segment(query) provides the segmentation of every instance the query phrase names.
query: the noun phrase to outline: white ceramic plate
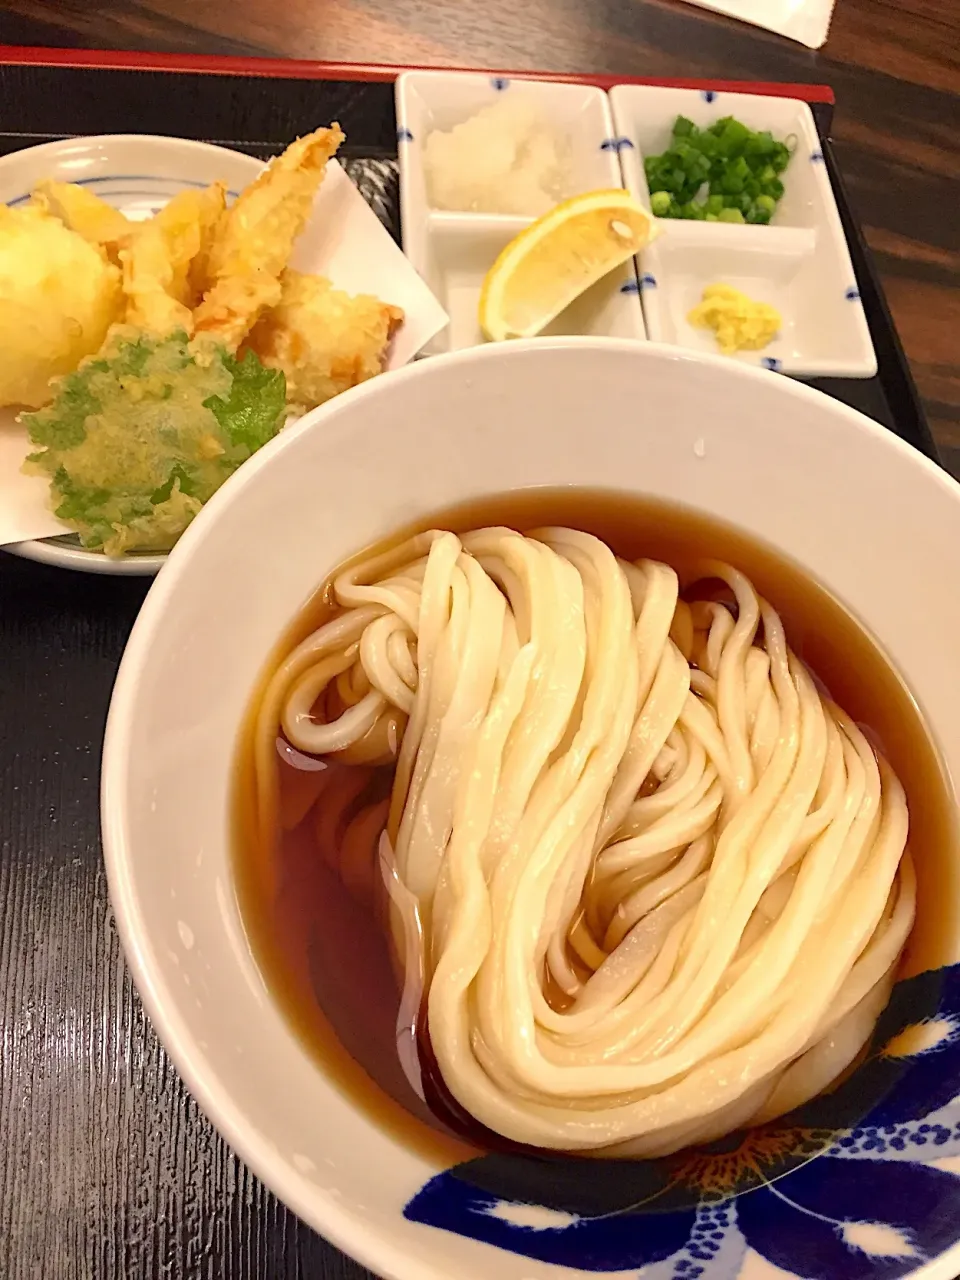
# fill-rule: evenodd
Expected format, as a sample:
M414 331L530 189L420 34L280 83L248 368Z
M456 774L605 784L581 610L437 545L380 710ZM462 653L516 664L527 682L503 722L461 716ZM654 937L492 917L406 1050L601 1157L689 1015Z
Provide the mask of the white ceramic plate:
M608 96L594 87L464 73L427 71L403 73L396 83L403 250L440 299L451 321L425 350L428 355L477 345L484 341L477 318L480 291L486 273L506 244L534 220L528 217L438 210L430 206L423 164L424 145L432 130L449 130L483 108L510 97L533 101L561 144L568 147L569 181L563 197L601 188L623 186ZM607 276L562 313L546 330L546 336L572 334L644 339L645 331L634 264L632 260Z
M629 1224L608 1266L603 1233L621 1231L616 1215L589 1218L543 1210L544 1201L507 1193L491 1198L452 1178L356 1108L318 1066L268 993L249 949L233 891L229 822L233 751L257 677L291 618L329 571L353 551L438 508L514 487L575 485L628 488L691 505L767 541L820 579L879 638L914 692L952 776L960 779L960 681L956 679L960 604L960 489L946 474L873 421L805 386L715 357L649 343L561 339L488 346L424 362L345 394L265 446L205 507L173 552L137 619L115 686L103 754L103 846L117 925L144 1005L190 1091L242 1158L304 1220L379 1274L397 1280L587 1280L601 1272L657 1278L703 1274L686 1250L695 1215L664 1237L643 1213ZM730 1252L705 1274L747 1280L817 1275L878 1280L920 1269L926 1280L948 1280L960 1264L960 1173L959 1108L934 1143L920 1112L889 1161L873 1159L880 1142L874 1131L861 1160L819 1157L805 1168L834 1171L826 1209L789 1208L790 1176L744 1195L747 1208L765 1203L772 1232L762 1240L731 1213L696 1227L695 1258L713 1257L718 1236ZM956 1012L927 1026L921 1058L934 1061L933 1032L956 1057ZM885 1194L847 1210L836 1197L883 1175ZM848 1267L810 1266L809 1240L848 1253ZM448 1216L422 1213L425 1194ZM587 1264L579 1240L600 1241Z
M769 129L778 140L793 139L796 151L782 177L785 190L769 226L757 226L658 219L661 234L641 253L640 285L647 328L651 339L706 351L717 351L713 332L691 327L686 318L707 285L721 281L777 308L783 321L779 335L761 352L737 352L735 360L800 376L871 377L878 365L810 106L802 101L757 95L650 86L616 86L610 94L620 146L619 155L628 188L649 208L643 157L660 154L669 146L673 122L681 114L702 128L730 114L754 130Z
M25 200L32 186L45 175L85 183L134 218L145 218L165 204L179 189L224 180L234 197L260 173L263 164L249 157L200 142L142 136L85 138L47 145L0 160L0 199ZM401 368L447 322L446 314L336 159L330 163L309 220L294 249L290 264L301 272L325 274L336 287L353 294L372 293L402 309L405 319L389 348L385 369ZM48 487L42 479L22 476L20 466L28 449L26 435L8 412L0 427L0 529L13 552L69 568L108 573L147 574L156 572L166 557L155 555L130 555L119 561L79 548L73 535L11 547L10 538L56 533L63 527L48 510Z
M110 135L57 141L0 157L0 202L15 205L26 202L37 183L46 178L83 185L134 220L146 220L161 208L179 191L188 187L202 188L217 180L225 181L233 197L256 177L263 165L256 159L204 142L143 135ZM64 535L7 545L5 551L59 567L89 572L141 576L155 574L167 558L161 554L132 554L120 559L85 550L64 526ZM15 423L16 411L0 407L0 444L6 465L19 465L6 459L26 452L26 431ZM36 478L36 501L46 505L46 480Z

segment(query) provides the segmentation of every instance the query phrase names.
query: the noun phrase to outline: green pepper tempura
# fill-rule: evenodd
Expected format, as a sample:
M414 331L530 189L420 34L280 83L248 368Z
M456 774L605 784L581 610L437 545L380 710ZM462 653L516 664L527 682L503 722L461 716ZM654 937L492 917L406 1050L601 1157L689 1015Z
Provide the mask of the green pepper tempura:
M78 532L83 545L116 556L129 551L162 551L170 548L203 505L237 467L278 432L285 417L285 380L282 372L265 368L251 351L240 360L221 346L197 347L182 332L163 338L121 328L112 335L102 353L59 381L55 400L39 411L23 415L32 442L40 448L27 459L26 469L50 478L56 514Z
M733 117L725 117L703 130L681 115L674 123L670 148L660 155L645 158L645 171L651 198L651 210L655 217L760 224L768 224L785 190L779 175L787 168L793 153L790 144L775 139L769 131L754 132Z

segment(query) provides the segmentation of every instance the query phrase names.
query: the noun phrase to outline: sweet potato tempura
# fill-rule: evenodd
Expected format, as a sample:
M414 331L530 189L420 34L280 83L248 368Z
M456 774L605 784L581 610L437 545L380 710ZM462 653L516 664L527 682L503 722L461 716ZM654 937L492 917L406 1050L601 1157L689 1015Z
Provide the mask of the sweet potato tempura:
M268 368L281 369L286 377L288 399L302 407L311 408L382 372L389 340L403 317L403 311L370 295L351 296L334 288L327 279L287 270L281 280L282 291L279 303L263 315L246 342Z
M275 159L220 219L207 260L204 299L194 314L196 334L208 334L235 350L265 309L277 305L281 295L280 278L298 235L303 229L330 158L335 154L344 137L337 123L295 141L283 154Z

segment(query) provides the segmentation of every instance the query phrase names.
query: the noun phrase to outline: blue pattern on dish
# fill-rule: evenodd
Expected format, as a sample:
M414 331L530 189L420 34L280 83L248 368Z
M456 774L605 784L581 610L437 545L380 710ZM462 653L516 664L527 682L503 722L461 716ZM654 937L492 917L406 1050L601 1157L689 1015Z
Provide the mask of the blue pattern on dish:
M495 77L491 79L491 84L495 91L501 92L507 89L510 84L509 78L499 77Z
M716 91L710 90L701 90L701 97L708 103L713 103L716 99L718 95L717 95Z
M97 194L109 203L122 200L148 200L157 210L163 207L172 197L185 188L205 189L210 183L186 178L173 178L144 174L124 174L120 175L102 175L75 179L72 185L88 188L97 188ZM31 200L31 193L27 192L6 203L11 207L18 207ZM232 190L227 193L231 199L235 199L238 193Z
M639 282L641 289L650 289L657 288L657 280L651 273L644 273L640 278Z
M860 292L857 286L849 286L845 292L845 298L849 301L856 301L860 300Z
M410 129L405 127L399 127L397 130L397 138L398 142L414 142L414 136Z
M606 138L601 144L600 149L604 151L614 151L618 153L622 150L630 150L634 149L634 143L627 137Z
M752 1253L801 1280L897 1280L960 1240L960 964L899 982L878 1024L869 1052L856 1072L836 1090L776 1122L694 1151L646 1162L555 1160L507 1155L481 1157L433 1177L405 1208L407 1219L460 1234L544 1262L597 1273L643 1268L643 1280L736 1280Z
M811 152L810 159L812 163L824 163L824 155L822 151L818 149Z
M762 357L760 362L762 367L771 371L779 372L782 367L782 362L778 359L774 357Z
M625 294L639 294L640 290L640 283L635 279L624 282L620 287L620 293Z

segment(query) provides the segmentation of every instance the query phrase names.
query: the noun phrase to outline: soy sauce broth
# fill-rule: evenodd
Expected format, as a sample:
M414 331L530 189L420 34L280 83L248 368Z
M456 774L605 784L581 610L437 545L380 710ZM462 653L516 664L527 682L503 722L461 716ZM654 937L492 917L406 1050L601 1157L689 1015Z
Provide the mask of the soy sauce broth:
M376 548L382 551L425 529L440 527L459 532L497 524L524 530L562 524L596 534L625 559L654 558L675 566L683 585L697 580L704 559L726 560L745 573L781 614L790 645L843 707L881 747L905 787L910 815L910 844L918 877L918 916L901 965L901 977L944 964L960 927L960 825L955 802L941 762L913 698L877 643L836 599L788 559L735 528L690 509L648 498L602 491L566 489L521 491L448 509L403 530ZM261 689L290 649L332 615L329 575L281 639L251 703L236 757L233 817L233 837L237 898L251 946L270 991L321 1070L360 1108L405 1145L446 1166L469 1157L479 1149L447 1129L414 1092L401 1067L396 1043L397 983L384 930L319 857L310 819L282 835L275 853L258 848L253 817L253 723ZM301 786L296 768L281 765L282 788ZM386 794L390 770L381 770L365 784Z

